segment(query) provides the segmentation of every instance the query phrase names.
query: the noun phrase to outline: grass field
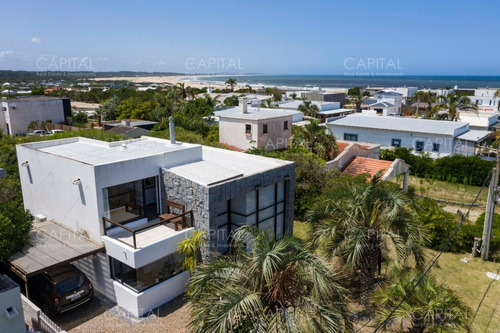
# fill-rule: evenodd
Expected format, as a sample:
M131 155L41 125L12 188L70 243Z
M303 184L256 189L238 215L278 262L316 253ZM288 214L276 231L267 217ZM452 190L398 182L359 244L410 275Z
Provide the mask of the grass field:
M452 201L463 203L472 203L480 188L479 186L474 186L452 183L436 180L419 178L414 176L410 176L409 185L414 187L417 194L437 199ZM478 199L477 204L482 205L486 204L488 188L485 186ZM399 176L391 180L402 185L402 176Z
M443 253L431 272L439 280L455 291L465 304L470 308L474 314L477 310L477 315L474 320L473 325L473 332L496 333L500 332L500 280L494 280L487 277L485 273L489 272L496 273L500 271L500 263L488 262L484 262L477 258L470 258L470 254L463 254ZM309 224L296 221L294 224L294 235L299 238L304 239L306 238L310 229ZM436 253L433 251L429 251L429 259ZM460 261L462 258L466 258L470 261L466 263Z

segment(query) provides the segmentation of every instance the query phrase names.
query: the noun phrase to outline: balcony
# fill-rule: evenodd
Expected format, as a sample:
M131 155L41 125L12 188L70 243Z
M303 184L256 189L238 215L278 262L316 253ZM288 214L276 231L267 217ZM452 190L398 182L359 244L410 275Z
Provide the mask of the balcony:
M141 267L161 257L177 251L177 247L180 241L189 237L193 231L193 211L187 211L179 214L161 215L157 220L149 221L145 218L124 224L121 224L108 218L103 218L103 223L105 234L102 238L108 255L121 261L134 268ZM111 225L116 227L106 230Z

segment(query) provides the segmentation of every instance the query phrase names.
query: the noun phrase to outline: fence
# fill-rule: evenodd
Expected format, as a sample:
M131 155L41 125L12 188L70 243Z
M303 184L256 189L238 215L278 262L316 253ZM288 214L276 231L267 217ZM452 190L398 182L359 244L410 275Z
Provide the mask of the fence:
M45 124L48 130L51 131L55 129L59 129L63 130L67 132L75 132L79 130L93 128L93 124L89 123L84 127L80 127L72 126L61 124L56 124L47 122L46 124Z
M21 295L22 301L23 310L25 322L28 326L36 330L46 333L65 333L65 331L63 330L41 311L41 309L39 308L23 295Z

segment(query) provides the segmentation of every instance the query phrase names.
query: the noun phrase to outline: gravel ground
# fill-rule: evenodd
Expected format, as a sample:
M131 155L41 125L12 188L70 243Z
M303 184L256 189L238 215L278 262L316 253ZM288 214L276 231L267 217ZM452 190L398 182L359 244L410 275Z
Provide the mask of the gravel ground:
M96 295L93 300L75 309L53 318L53 321L63 329L69 332L132 332L136 333L143 332L187 332L188 312L188 303L184 295L178 297L158 308L153 310L146 316L142 318L136 318L131 315L108 300L100 295Z

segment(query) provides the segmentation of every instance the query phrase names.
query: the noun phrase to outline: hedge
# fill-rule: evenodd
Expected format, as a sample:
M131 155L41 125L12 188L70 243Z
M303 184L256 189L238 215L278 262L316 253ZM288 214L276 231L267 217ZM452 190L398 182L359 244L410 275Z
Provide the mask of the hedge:
M456 155L439 158L435 160L424 154L417 155L413 154L411 149L399 147L394 149L385 149L381 150L380 159L392 161L398 158L403 160L410 165L410 172L417 177L428 178L460 184L481 186L485 178L495 165L494 161L483 160L478 156L472 156Z

